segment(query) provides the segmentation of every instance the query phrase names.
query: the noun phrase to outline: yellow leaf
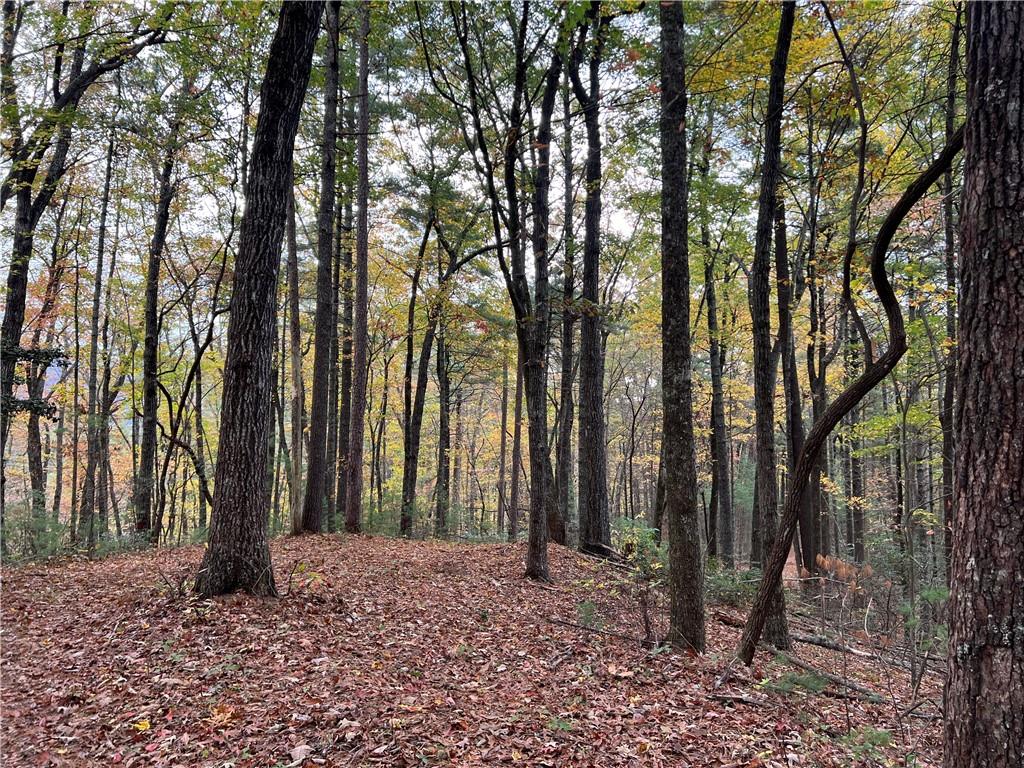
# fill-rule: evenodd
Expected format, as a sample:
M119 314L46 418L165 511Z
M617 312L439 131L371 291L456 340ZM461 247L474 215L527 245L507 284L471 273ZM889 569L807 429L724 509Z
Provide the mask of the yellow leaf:
M151 726L149 719L143 719L133 724L133 728L141 732L149 730Z

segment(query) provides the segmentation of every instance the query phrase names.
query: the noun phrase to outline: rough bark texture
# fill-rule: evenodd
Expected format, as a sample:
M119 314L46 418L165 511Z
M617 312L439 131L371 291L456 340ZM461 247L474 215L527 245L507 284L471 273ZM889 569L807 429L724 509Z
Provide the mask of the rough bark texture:
M970 3L967 7L967 109L961 225L960 357L957 378L956 453L948 672L945 695L945 767L950 768L1014 768L1024 763L1024 106L1024 5L1016 3Z
M749 291L753 330L754 380L757 491L755 512L757 516L761 550L764 555L771 551L775 542L777 523L777 488L774 437L774 392L776 375L770 324L770 276L773 223L777 192L781 146L781 127L786 69L795 15L795 2L785 2L782 6L780 22L771 67L764 134L764 145L753 262L751 269ZM767 617L766 641L784 650L789 644L782 589L780 582L775 590Z
M665 513L668 520L670 617L669 642L702 653L705 647L704 604L704 557L698 509L692 406L692 381L690 327L690 285L687 233L688 223L687 154L684 8L681 4L660 4L661 45L661 108L662 200L661 204L662 296L663 463L665 474Z
M355 269L352 373L350 423L346 461L346 531L359 532L361 526L364 438L367 381L368 337L368 218L369 188L368 165L369 101L368 90L370 7L368 3L361 7L357 96L358 102L357 146L356 153L358 172L357 188L356 247Z
M226 353L213 511L208 546L196 578L195 591L205 597L240 589L259 594L276 594L267 541L269 506L267 463L273 381L271 368L275 331L276 294L294 142L323 7L319 2L296 2L282 5L261 91L261 106L255 133L235 271Z
M584 87L579 75L582 41L578 43L570 71L576 96L583 110L587 139L587 158L585 166L585 186L583 272L580 306L581 310L578 474L579 478L579 541L581 550L600 552L611 546L607 483L607 452L605 436L604 391L604 351L602 341L602 317L599 292L601 197L601 153L599 72L602 54L605 25L601 17L601 2L591 2L594 36L588 69L589 83Z
M327 42L325 51L324 122L321 157L317 252L318 258L315 325L313 381L311 395L309 449L302 525L304 532L320 532L326 510L328 482L327 445L330 396L331 348L334 335L333 234L336 185L336 142L337 124L339 4L333 1L326 4L327 24Z

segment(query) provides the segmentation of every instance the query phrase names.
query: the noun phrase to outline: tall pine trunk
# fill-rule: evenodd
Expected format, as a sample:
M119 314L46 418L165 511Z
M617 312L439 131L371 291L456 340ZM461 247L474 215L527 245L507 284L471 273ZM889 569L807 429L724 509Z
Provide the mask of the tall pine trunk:
M333 286L333 235L335 199L338 87L339 70L338 49L340 4L336 0L326 3L327 23L327 43L325 51L324 122L321 150L320 193L318 220L316 300L314 337L314 364L310 412L309 450L302 525L304 532L320 533L327 504L327 438L330 402L331 350L334 335Z
M356 220L356 264L355 269L352 374L350 424L346 462L346 530L353 533L360 531L362 506L364 435L366 403L368 343L368 214L369 196L368 137L370 122L368 85L370 12L370 4L363 4L360 10L359 61L357 93L358 109L357 144L356 155L358 174L356 195L358 208Z
M1024 561L1024 308L1024 111L1024 5L1016 3L968 3L967 8L967 106L961 234L961 274L954 497L952 571L949 611L950 630L945 697L944 765L948 768L1010 768L1024 763Z

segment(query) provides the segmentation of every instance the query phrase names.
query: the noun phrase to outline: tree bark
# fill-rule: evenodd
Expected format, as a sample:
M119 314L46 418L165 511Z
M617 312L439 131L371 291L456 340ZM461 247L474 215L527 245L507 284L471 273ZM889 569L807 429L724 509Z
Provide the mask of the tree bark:
M961 233L961 276L957 396L952 569L949 609L950 631L945 698L944 765L948 768L1012 768L1024 762L1024 520L1024 311L1024 141L1024 5L1012 3L968 3L967 8L967 105Z
M774 398L776 366L770 327L770 281L773 222L776 203L781 149L781 122L785 96L784 91L786 71L795 15L795 2L783 2L775 49L770 71L759 198L753 262L751 269L749 293L753 330L756 461L757 492L756 497L756 513L762 554L770 553L775 544L777 524L777 486L775 461ZM767 610L766 640L782 650L790 647L781 582L775 588Z
M159 189L154 231L149 250L145 290L145 336L143 352L143 399L140 462L133 500L135 515L135 531L143 536L152 537L151 511L154 491L157 438L157 414L159 405L158 378L158 353L160 322L158 306L160 270L170 214L170 207L176 189L172 182L177 129L175 128L169 137L159 177Z
M590 5L593 39L588 70L588 86L583 85L579 72L587 30L585 25L575 48L570 73L576 97L583 110L587 139L587 158L585 168L585 189L583 271L581 298L579 454L578 459L579 505L579 543L581 551L606 552L611 544L607 481L607 452L605 435L604 382L604 352L602 342L602 313L599 290L602 161L599 106L600 92L600 66L603 52L606 22L602 15L601 2L594 0Z
M368 341L368 209L369 201L368 138L370 122L368 83L369 55L368 41L370 26L370 4L362 4L359 43L357 151L358 180L356 193L358 209L356 220L356 257L354 303L352 379L350 426L347 455L346 506L346 530L351 533L360 532L362 506L364 434L366 405Z
M338 49L340 3L333 0L326 4L327 24L327 43L325 51L324 124L322 139L317 251L318 257L316 305L315 314L314 364L310 412L310 436L302 527L305 532L320 533L326 507L328 482L327 449L328 416L330 400L331 345L334 334L333 313L333 235L335 199L338 87L339 70Z
M662 265L662 353L664 502L669 531L669 575L670 615L669 642L700 653L705 650L704 597L704 550L697 501L697 483L692 408L692 370L690 328L690 285L688 248L687 111L684 6L665 2L660 6L661 62L661 119L660 128L662 172L661 235Z
M316 2L296 2L282 5L261 90L261 106L255 133L234 276L224 378L213 510L208 546L196 578L195 592L206 597L240 589L259 594L276 595L267 537L269 507L267 457L272 390L271 370L275 331L276 293L294 142L310 72L323 4Z

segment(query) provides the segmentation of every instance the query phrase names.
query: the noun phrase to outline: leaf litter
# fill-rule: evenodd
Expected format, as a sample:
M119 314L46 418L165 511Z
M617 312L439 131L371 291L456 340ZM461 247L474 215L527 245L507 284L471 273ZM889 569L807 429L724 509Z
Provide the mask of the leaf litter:
M906 673L870 659L799 645L799 658L878 692L882 704L853 698L835 685L821 692L774 684L792 677L794 668L762 651L751 670L736 669L728 685L715 689L716 679L730 662L739 632L708 613L708 653L701 656L647 649L620 636L639 636L640 614L628 598L601 585L615 580L609 566L560 547L551 547L552 587L522 578L523 545L419 542L355 536L320 535L277 539L271 545L281 599L232 595L207 602L179 590L201 560L201 547L117 555L98 561L78 560L2 570L2 757L4 766L391 766L442 765L758 767L940 765L941 721L921 707L908 716L910 703L941 701L941 681L928 675L914 698ZM574 624L582 603L597 607L603 633Z

